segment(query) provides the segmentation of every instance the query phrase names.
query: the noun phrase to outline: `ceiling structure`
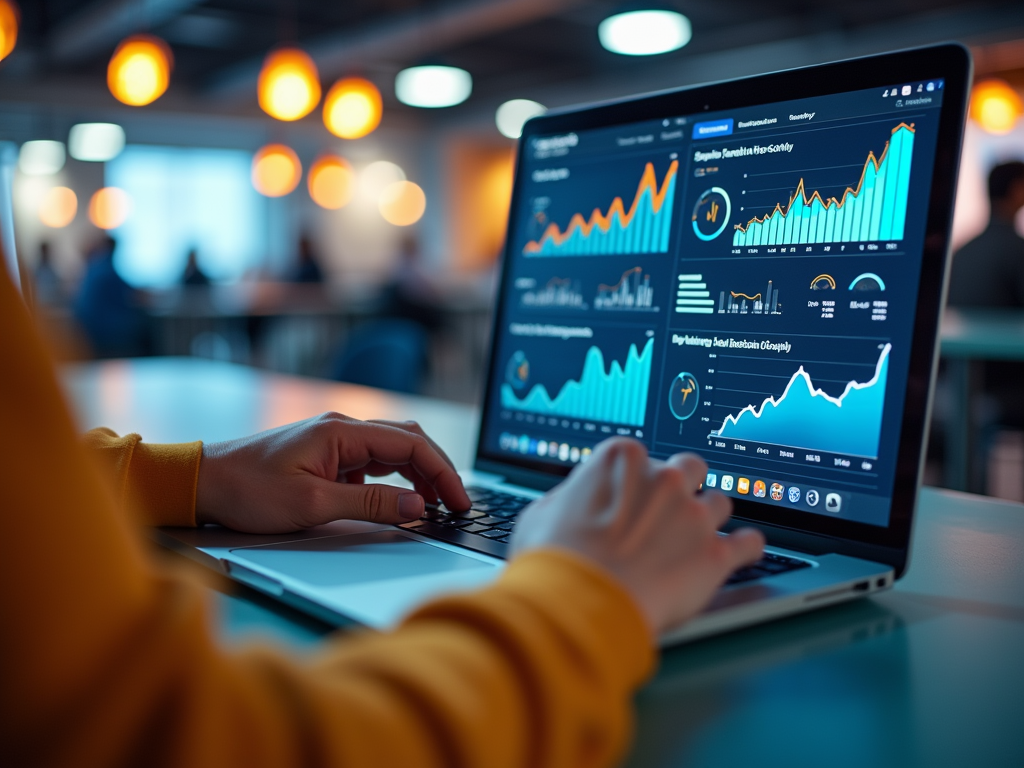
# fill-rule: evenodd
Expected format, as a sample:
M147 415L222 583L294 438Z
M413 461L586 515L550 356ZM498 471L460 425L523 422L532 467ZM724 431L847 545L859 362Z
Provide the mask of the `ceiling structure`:
M420 63L447 63L467 69L474 77L474 95L463 105L415 119L442 121L481 119L507 98L534 98L551 106L745 74L947 39L960 39L975 45L1004 43L1002 55L988 57L1024 69L1021 47L1006 46L1004 41L1024 38L1024 3L1002 0L868 0L842 4L803 0L777 0L768 6L760 0L669 0L655 5L683 11L693 21L693 41L681 50L653 57L622 57L601 49L595 32L601 19L628 6L607 0L123 0L22 0L22 26L17 50L0 65L0 103L117 106L105 88L105 67L118 41L135 32L151 32L170 43L176 61L170 90L147 110L257 117L256 80L263 57L274 45L298 44L315 58L325 85L343 75L360 74L376 82L383 93L387 114L409 116L420 111L398 104L393 91L394 75L404 67Z

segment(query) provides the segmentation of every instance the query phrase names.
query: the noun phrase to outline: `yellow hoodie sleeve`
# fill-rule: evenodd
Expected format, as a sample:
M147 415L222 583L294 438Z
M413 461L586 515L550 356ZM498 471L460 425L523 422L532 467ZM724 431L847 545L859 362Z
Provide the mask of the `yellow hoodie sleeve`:
M195 487L189 471L152 471L135 437L120 492L103 481L76 435L51 367L19 297L4 274L0 279L0 436L0 511L5 521L0 546L0 610L4 628L0 635L0 740L5 765L104 766L432 766L606 766L621 756L630 735L630 696L653 665L652 639L634 603L602 570L563 552L537 552L514 561L493 588L425 605L394 632L329 642L320 657L300 663L267 651L226 653L210 639L203 590L149 562L133 525L116 510L118 492L131 502L136 481L143 496L177 498L173 520Z
M121 437L108 428L97 428L85 434L85 443L112 485L116 500L123 507L139 515L142 523L152 526L195 527L195 499L202 448L202 442L178 444L153 444L143 443L140 435L134 433Z

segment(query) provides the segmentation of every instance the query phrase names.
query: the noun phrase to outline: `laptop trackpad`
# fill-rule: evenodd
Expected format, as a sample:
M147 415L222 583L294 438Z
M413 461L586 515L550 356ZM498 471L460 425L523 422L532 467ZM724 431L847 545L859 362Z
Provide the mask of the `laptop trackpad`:
M443 572L495 567L486 562L412 539L397 531L384 530L366 533L334 536L230 550L236 558L248 561L291 578L317 586L332 587L434 574Z

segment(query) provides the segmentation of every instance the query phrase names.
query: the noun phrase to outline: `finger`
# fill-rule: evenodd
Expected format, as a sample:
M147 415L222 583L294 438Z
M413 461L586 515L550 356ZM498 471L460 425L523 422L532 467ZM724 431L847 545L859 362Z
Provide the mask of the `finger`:
M382 420L370 420L374 423L378 423L407 431L419 435L428 441L437 453L454 469L456 469L454 464L443 450L422 428L417 421L411 421L397 422Z
M668 459L666 463L683 471L686 478L685 488L688 495L692 495L696 493L706 478L708 469L707 465L703 459L694 453L682 453L674 455Z
M731 518L733 507L733 502L729 497L717 491L705 491L699 498L700 502L706 506L709 516L716 530L722 527Z
M362 422L348 425L344 434L339 436L339 458L342 465L353 467L361 467L374 462L396 468L407 465L415 469L426 482L433 487L445 505L454 510L469 509L470 503L460 477L424 437L409 431L385 425Z
M763 555L765 539L761 532L752 528L741 528L724 537L718 538L725 551L725 559L728 569L726 575L742 567L750 565L758 561Z
M424 510L424 498L417 493L408 489L380 484L345 484L318 480L319 488L315 497L314 512L320 523L342 519L367 521L385 524L401 524L421 517Z

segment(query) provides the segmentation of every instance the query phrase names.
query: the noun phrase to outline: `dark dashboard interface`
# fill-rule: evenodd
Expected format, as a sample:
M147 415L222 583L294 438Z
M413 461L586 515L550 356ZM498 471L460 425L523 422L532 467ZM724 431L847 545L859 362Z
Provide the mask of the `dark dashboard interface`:
M656 121L524 139L494 357L482 450L493 457L564 466L587 460L596 444L610 435L640 438L658 458L689 449L703 455L711 468L704 485L735 497L877 526L887 526L907 380L943 82L935 80L770 104L722 113L671 116Z

